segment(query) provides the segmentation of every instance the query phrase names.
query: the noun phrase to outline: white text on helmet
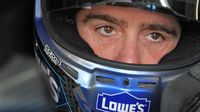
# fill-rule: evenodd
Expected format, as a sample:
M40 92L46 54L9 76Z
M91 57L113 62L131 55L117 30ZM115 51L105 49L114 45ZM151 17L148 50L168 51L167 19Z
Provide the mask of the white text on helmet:
M46 54L56 66L57 65L61 62L58 60L58 59L52 51L47 44L46 44L44 48L44 50Z
M111 101L110 100L107 106L106 103L106 99L107 98L103 97L102 104L102 108L108 110L108 111L123 112L144 112L144 109L142 109L146 106L144 104L140 104L138 101L136 104L128 104L122 103Z

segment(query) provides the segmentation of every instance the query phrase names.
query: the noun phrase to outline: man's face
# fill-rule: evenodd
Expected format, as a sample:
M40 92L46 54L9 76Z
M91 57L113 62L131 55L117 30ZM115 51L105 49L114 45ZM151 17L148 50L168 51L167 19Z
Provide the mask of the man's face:
M161 13L156 12L152 12L141 9L120 7L116 6L97 6L90 9L84 9L80 11L77 15L77 27L79 32L81 36L89 45L92 49L96 55L102 58L119 62L137 64L157 64L163 56L164 56L175 48L178 42L180 36L181 30L180 26L177 20L172 16Z

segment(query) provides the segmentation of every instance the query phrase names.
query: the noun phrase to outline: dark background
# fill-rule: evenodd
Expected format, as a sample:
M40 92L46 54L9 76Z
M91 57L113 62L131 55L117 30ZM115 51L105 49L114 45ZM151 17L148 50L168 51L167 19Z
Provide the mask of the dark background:
M47 86L45 82L42 77L42 73L38 67L35 60L34 55L33 45L34 31L34 0L0 0L0 112L46 112L53 111L53 107L50 99L51 99L49 91L47 90Z
M11 58L11 56L17 54L17 53L33 56L33 31L33 14L34 0L1 0L0 7L0 51L1 51L0 55L0 59L1 65L5 63L6 63L7 60Z

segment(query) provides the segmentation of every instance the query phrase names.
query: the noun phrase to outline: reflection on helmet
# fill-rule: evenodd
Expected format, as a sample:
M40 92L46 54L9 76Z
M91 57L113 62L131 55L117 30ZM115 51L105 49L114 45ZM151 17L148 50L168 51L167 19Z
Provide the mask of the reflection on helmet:
M35 25L36 29L35 48L36 57L42 69L46 72L45 76L50 84L53 98L56 104L56 108L60 111L78 112L81 111L87 112L88 111L105 111L114 112L118 111L129 112L129 111L136 112L159 112L160 108L160 98L163 90L168 83L178 77L180 73L184 72L192 66L199 62L200 58L200 46L199 17L199 5L198 1L180 0L36 0L35 5ZM80 10L85 9L91 10L96 6L108 6L106 5L114 7L131 7L149 11L162 13L175 16L179 21L182 27L181 36L178 44L175 49L164 57L159 64L151 65L127 64L108 60L97 57L88 44L81 38L76 25L76 15Z

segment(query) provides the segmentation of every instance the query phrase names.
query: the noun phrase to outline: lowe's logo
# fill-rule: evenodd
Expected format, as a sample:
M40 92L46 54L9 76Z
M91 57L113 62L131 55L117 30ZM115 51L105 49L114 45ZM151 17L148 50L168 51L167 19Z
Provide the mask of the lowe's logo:
M96 109L101 111L108 112L149 112L150 108L150 104L152 102L146 99L148 98L139 98L134 96L129 93L125 92L121 93L115 94L108 94L102 93L104 94L98 94L97 98Z

